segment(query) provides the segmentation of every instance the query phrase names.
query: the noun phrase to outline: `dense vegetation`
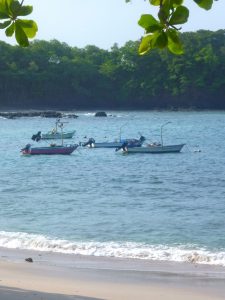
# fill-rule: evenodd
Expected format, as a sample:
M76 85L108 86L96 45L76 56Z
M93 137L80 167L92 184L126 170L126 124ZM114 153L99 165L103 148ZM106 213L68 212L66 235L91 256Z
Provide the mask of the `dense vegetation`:
M142 56L138 55L139 42L128 41L121 49L115 44L110 51L100 49L95 46L88 46L83 49L72 47L54 40L50 42L42 41L34 41L29 48L21 48L17 46L12 46L0 41L0 109L44 108L59 109L149 109L156 108L160 109L181 108L225 109L225 29L215 32L200 30L202 31L183 33L181 37L186 49L185 55L175 56L165 51L154 50L149 54Z

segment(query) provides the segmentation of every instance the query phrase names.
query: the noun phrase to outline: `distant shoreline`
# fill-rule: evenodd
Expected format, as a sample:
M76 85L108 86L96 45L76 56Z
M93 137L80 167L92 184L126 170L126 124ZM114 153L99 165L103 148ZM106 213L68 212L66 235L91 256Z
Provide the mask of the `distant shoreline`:
M13 119L23 117L34 117L55 118L61 118L65 117L70 118L76 118L78 117L77 113L82 112L88 112L95 113L101 111L101 112L105 112L109 117L111 112L136 112L134 111L141 112L155 112L153 111L160 112L221 112L225 111L225 109L185 109L179 108L181 109L145 109L147 110L141 109L114 109L116 110L110 109L103 109L99 110L95 109L66 109L62 110L58 109L50 109L52 110L46 109L23 109L0 109L0 117L6 118L9 119Z

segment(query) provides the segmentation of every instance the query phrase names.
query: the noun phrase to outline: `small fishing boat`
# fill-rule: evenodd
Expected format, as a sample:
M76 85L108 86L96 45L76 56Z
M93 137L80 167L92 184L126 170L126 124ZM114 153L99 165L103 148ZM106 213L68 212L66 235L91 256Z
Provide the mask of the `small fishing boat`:
M21 148L21 153L24 155L55 155L53 154L68 155L70 154L79 146L75 144L73 145L62 145L50 144L49 146L37 147L32 147L32 145L31 144L27 144L22 150Z
M41 135L41 139L45 140L56 139L60 139L62 138L62 134L58 129L63 127L65 123L66 122L61 122L60 119L57 119L55 125L55 127L50 131L46 133L41 134L41 132L39 132ZM63 132L63 139L70 139L74 136L75 132L75 130L73 131Z
M71 154L79 145L75 144L68 145L64 145L64 141L63 122L62 125L58 124L59 127L61 131L59 133L61 140L61 144L59 145L52 143L50 145L46 146L33 147L31 144L27 144L22 150L21 148L21 153L24 155L55 155L53 154L67 155ZM32 136L32 140L38 142L42 140L41 136L41 132L39 131L37 134Z
M128 146L129 147L141 147L144 141L145 141L145 137L143 136L141 136L140 139L126 139L118 141L108 142L95 142L95 139L91 138L86 142L82 144L83 147L88 146L86 147L95 148L117 148L122 147L122 146L125 142Z
M131 148L125 144L123 146L115 150L119 151L121 148L123 153L149 153L153 154L172 153L180 153L185 144L169 145L152 145L154 144L147 145L143 147L131 147Z
M45 140L50 139L60 139L61 137L59 132L56 132L52 131L41 135L41 139ZM72 132L67 132L63 133L63 138L66 139L70 139L74 136L75 132L76 131L70 131Z
M161 143L157 142L152 143L148 144L146 143L144 146L140 147L129 147L129 143L128 145L125 141L123 144L123 145L117 148L116 151L122 150L123 153L148 153L154 154L171 153L180 153L185 144L184 144L164 145L163 140L163 129L166 125L171 123L172 122L167 122L162 125L160 130L161 134Z

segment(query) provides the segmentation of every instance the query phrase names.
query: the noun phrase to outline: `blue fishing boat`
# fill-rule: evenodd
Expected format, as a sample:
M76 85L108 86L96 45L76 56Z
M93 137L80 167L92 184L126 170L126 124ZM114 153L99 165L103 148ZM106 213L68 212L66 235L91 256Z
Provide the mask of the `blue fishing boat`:
M138 139L122 139L118 141L114 141L110 142L106 141L107 142L96 142L95 139L91 138L86 142L82 144L83 147L88 146L86 147L93 148L118 148L122 146L125 142L129 147L141 147L144 141L145 141L145 137L143 136L142 136Z

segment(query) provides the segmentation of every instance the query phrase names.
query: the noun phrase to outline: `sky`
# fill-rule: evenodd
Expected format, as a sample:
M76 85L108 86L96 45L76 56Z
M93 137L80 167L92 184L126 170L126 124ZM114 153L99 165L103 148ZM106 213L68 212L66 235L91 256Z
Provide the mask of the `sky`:
M100 48L109 49L116 43L122 47L127 41L132 40L134 41L140 39L144 32L142 28L137 23L142 14L151 14L156 15L156 9L150 5L148 0L134 0L130 3L125 3L125 0L25 0L24 3L28 5L33 5L34 12L28 18L35 20L38 24L39 29L36 38L47 40L56 39L62 42L66 42L68 45L82 48L88 45L94 45ZM214 31L220 29L225 29L225 0L221 0L215 1L213 7L210 11L206 11L198 7L193 0L185 0L185 4L190 10L190 14L188 23L182 26L182 31L196 31L200 29L206 29ZM11 44L15 44L14 39L5 37L3 29L0 32L0 39L5 41Z

